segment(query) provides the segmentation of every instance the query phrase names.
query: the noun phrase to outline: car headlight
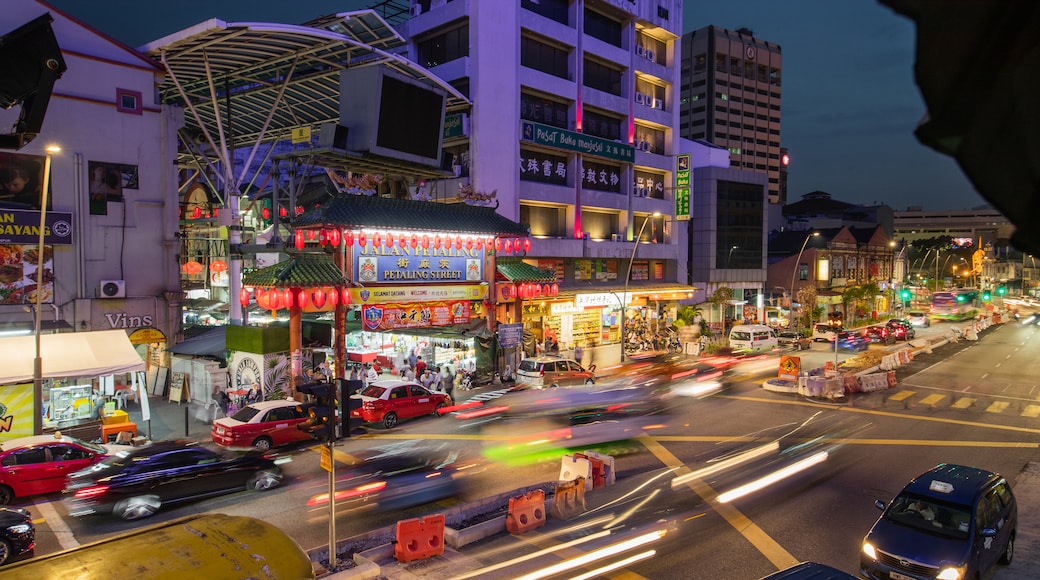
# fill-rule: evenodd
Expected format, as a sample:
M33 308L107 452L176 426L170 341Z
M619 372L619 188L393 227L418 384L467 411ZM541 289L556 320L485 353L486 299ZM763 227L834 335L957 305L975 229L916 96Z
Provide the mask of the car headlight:
M7 530L12 533L17 534L23 534L28 532L32 530L32 525L28 523L25 523L7 527Z
M937 580L961 580L965 569L961 567L948 567L941 570L939 574L936 577Z
M868 542L864 542L862 550L865 555L871 559L876 561L877 559L876 551L872 544Z

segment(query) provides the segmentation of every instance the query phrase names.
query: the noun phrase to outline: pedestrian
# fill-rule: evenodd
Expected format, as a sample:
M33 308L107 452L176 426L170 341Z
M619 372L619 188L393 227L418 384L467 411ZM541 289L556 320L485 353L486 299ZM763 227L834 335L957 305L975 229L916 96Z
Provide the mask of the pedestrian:
M379 374L370 362L367 366L366 377L367 383L370 384L378 380L379 378Z
M430 378L430 385L429 385L432 390L441 390L441 368L434 366Z
M583 350L580 344L574 347L574 360L580 364L582 360L583 356Z
M449 368L445 367L441 377L441 389L453 400L454 382L454 378L455 374L451 372Z
M411 381L416 381L416 376L414 371L411 366L406 366L405 369L404 379Z
M413 365L415 369L417 375L422 376L427 367L427 363L422 360L422 356L418 355L416 358L416 363Z
M408 364L413 370L417 368L417 362L419 357L417 355L414 347L409 350L408 359Z

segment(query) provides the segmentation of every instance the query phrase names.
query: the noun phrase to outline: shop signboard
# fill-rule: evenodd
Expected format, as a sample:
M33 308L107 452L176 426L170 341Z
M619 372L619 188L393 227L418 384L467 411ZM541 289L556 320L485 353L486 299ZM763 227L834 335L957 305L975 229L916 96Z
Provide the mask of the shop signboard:
M522 124L522 139L525 141L575 152L603 157L629 163L634 162L634 146L607 139L601 138L556 127L524 120Z
M350 289L352 304L379 304L393 302L419 302L431 300L485 300L488 295L488 286L484 284L473 284L471 285L432 286L404 286L361 288L354 288Z
M678 154L676 158L675 187L675 215L677 221L686 221L690 220L691 182L691 156L688 154Z
M466 301L431 301L422 303L404 304L389 303L378 305L362 305L362 321L364 329L370 331L381 331L410 328L421 328L435 326L449 326L457 324L467 324L470 320L470 303Z
M367 240L364 247L352 247L355 279L363 284L368 283L414 284L418 283L477 282L483 280L483 267L485 259L485 250L483 246L479 249L470 241L468 245L464 239L460 244L459 239L448 236L439 248L433 241L425 240L429 247L418 244L414 247L410 244L391 243L376 245L372 239Z
M0 441L33 435L34 426L33 421L33 414L35 409L32 382L5 386L0 391Z
M523 328L523 323L518 323L514 324L501 324L497 327L499 344L503 348L514 348L520 346L522 340Z
M0 212L0 244L38 244L39 240L40 211L3 209ZM72 213L48 211L45 216L44 243L55 245L72 245Z

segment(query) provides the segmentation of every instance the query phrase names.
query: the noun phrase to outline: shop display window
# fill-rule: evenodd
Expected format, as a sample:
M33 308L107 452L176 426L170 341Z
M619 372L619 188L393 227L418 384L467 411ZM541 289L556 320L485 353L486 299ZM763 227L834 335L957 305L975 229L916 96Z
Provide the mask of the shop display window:
M89 418L92 409L91 400L93 389L91 384L50 388L48 393L49 401L48 406L49 412L48 417L51 422L56 422Z

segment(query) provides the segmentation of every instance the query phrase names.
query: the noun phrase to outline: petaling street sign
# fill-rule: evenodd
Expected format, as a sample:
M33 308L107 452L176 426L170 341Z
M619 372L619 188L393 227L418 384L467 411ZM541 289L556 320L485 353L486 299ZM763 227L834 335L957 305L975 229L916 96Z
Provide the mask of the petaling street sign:
M353 247L354 279L361 283L410 283L479 282L483 280L483 268L486 250L463 246L457 249L454 245L437 248L407 245L402 248L398 243L389 247L374 244L372 240L367 240L367 244L361 248Z
M522 139L529 142L585 154L593 155L630 163L634 162L634 147L623 143L567 130L530 121L522 121Z

